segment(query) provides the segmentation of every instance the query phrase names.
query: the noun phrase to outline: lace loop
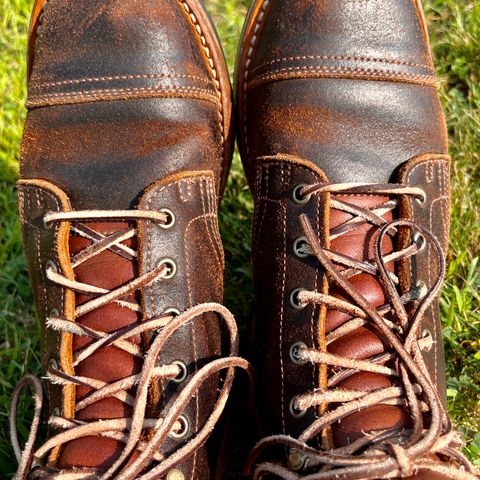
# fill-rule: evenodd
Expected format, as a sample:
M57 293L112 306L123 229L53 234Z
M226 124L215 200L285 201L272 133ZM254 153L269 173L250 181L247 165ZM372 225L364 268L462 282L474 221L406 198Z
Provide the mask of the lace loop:
M12 400L12 404L10 416L10 438L19 467L16 477L23 478L30 467L32 462L29 453L33 450L35 441L38 433L43 402L43 392L41 383L35 376L27 375L19 382L14 390ZM33 387L35 404L34 416L27 441L23 451L22 450L19 443L16 422L21 394L28 386Z

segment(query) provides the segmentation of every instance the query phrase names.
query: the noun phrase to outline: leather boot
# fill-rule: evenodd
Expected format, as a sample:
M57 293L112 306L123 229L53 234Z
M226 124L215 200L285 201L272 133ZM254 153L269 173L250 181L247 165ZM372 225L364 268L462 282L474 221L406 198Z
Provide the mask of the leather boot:
M48 439L38 450L35 445L43 394L39 380L26 376L15 392L12 415L16 413L19 395L29 385L35 389L37 409L29 440L22 453L14 432L12 441L20 464L17 479L213 479L215 454L210 459L205 444L223 409L232 383L234 367L245 367L247 363L236 357L238 338L232 315L218 303L222 301L224 257L218 226L217 210L230 163L232 150L231 91L226 65L214 30L199 0L142 0L131 2L116 0L37 0L32 17L29 48L28 111L21 151L21 179L18 184L19 204L27 262L42 328L43 388L47 403Z
M254 197L253 251L255 298L254 348L259 375L258 402L265 435L248 460L256 478L311 479L474 479L476 474L460 452L462 442L447 417L444 356L437 298L444 274L449 231L449 160L445 122L439 101L424 15L418 0L297 0L255 0L246 21L238 59L237 79L239 143L244 165Z

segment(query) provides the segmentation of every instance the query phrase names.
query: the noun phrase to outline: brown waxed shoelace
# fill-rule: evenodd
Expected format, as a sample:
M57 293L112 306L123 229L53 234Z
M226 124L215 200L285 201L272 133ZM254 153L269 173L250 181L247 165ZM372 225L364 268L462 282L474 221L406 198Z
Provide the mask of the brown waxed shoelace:
M101 479L144 480L160 478L172 468L191 456L206 440L224 409L232 383L235 368L249 369L249 363L238 357L238 337L236 323L228 309L216 303L206 303L191 308L178 315L166 314L148 320L138 321L112 333L103 333L62 317L54 315L47 319L46 327L92 340L85 347L73 355L74 367L100 349L111 346L121 349L142 360L142 371L112 383L107 383L91 378L69 375L51 365L46 379L54 384L86 386L93 392L76 403L76 413L102 399L115 397L133 408L132 418L87 421L66 418L53 414L49 419L49 426L61 431L35 451L35 443L39 427L43 401L41 381L32 376L23 377L14 391L10 416L10 431L12 443L19 466L15 478L17 480L45 478L67 480ZM179 365L175 364L157 366L158 358L164 345L175 331L190 322L198 322L204 313L216 313L226 328L229 340L229 356L211 361L197 371L185 385L172 405L158 418L146 417L149 386L159 380L171 380L181 374ZM136 228L103 236L80 222L117 219L144 220L156 222L161 226L166 225L169 216L162 212L136 210L132 211L85 211L49 213L44 218L45 224L60 222L72 222L71 230L94 242L71 258L73 268L107 249L131 259L136 257L136 252L121 242L136 235ZM121 299L134 292L169 277L173 266L162 260L154 269L111 291L65 278L52 264L46 269L47 278L55 284L93 298L75 308L75 319L112 301L137 312L141 309L137 303ZM126 444L120 456L106 472L90 469L58 470L45 466L45 459L52 450L78 438L87 436L105 436ZM169 434L182 428L181 413L208 378L224 369L226 374L209 417L201 429L184 445L166 458L160 453L162 445ZM29 386L34 390L35 412L28 440L22 453L18 438L16 420L21 393ZM143 333L156 334L147 351L127 340ZM147 428L150 433L148 442L142 439L142 434ZM135 397L128 391L136 386ZM144 471L149 466L149 472Z
M350 214L352 218L330 230L330 239L337 238L365 223L377 226L380 230L374 248L374 261L361 261L342 255L323 247L307 216L303 213L299 218L307 242L302 253L314 256L323 268L329 279L350 297L350 302L319 292L301 291L297 296L298 305L317 304L349 314L352 318L326 335L327 345L363 325L371 324L383 335L391 347L389 352L371 360L357 360L298 345L294 353L299 362L335 367L345 374L361 371L370 372L395 377L396 385L368 392L335 387L339 374L332 375L328 380L328 387L295 397L293 405L296 410L301 411L329 403L342 403L319 417L296 439L286 435L272 435L261 440L252 451L247 462L246 471L253 474L254 479L272 476L286 480L369 480L409 477L421 469L442 474L452 479L465 480L478 480L478 475L460 451L463 443L460 435L455 432L433 385L421 353L423 349L431 346L432 338L420 338L419 329L422 319L441 288L445 271L445 260L439 242L428 230L408 220L387 221L382 216L398 207L398 198L371 209L363 208L335 198L335 194L347 195L412 196L422 200L424 192L420 189L398 184L373 185L325 183L303 186L299 193L307 201L311 195L331 194L331 208ZM378 404L400 405L408 408L413 421L412 430L390 430L368 434L347 446L328 450L316 449L307 443L317 437L321 432L354 412L361 411ZM409 293L400 296L397 289L398 279L395 274L387 270L386 264L415 256L420 248L413 234L411 245L399 251L384 255L382 251L382 243L387 235L394 235L400 228L408 228L413 233L419 233L424 242L430 242L433 248L432 261L438 262L438 276L430 290L424 284L413 287ZM376 310L347 280L360 272L376 275L382 285L387 303ZM266 449L287 447L297 461L295 465L258 460ZM417 301L413 314L408 312L405 305ZM431 421L425 426L423 415L428 411ZM394 313L396 322L385 318L386 313ZM384 364L396 360L397 369Z

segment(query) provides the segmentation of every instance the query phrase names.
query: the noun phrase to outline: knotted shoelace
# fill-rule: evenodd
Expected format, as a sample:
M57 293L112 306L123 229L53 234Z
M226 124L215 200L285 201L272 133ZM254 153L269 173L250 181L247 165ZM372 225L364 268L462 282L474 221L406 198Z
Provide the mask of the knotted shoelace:
M331 367L326 389L320 389L294 397L293 408L297 411L332 404L340 404L326 411L317 419L296 439L286 435L272 435L261 440L251 452L246 469L256 479L273 476L287 480L339 480L405 478L420 470L434 472L459 480L478 480L478 475L460 451L463 445L462 437L455 432L430 377L421 351L432 346L432 338L420 335L422 320L440 290L445 272L445 259L439 242L427 229L409 220L388 221L382 217L399 206L398 196L409 196L424 202L425 193L420 189L398 184L373 185L324 183L304 186L298 192L306 203L312 195L331 194L330 208L350 214L350 219L330 230L330 240L340 237L366 223L378 227L373 260L360 261L324 247L306 214L300 216L301 226L307 241L302 247L302 254L315 256L330 281L346 293L351 301L343 300L331 295L308 291L299 291L296 300L300 306L310 304L320 305L349 314L350 320L328 333L326 340L327 345L362 326L373 325L391 346L388 352L368 360L353 359L300 345L292 352L297 362ZM407 409L413 424L410 429L394 429L369 433L347 446L328 450L313 447L311 441L328 428L352 414L380 404L398 405ZM397 275L387 270L387 264L411 258L424 248L426 241L432 246L431 261L438 263L438 275L430 289L423 284L413 286L410 292L400 296ZM336 387L340 380L359 371L381 374L393 379L393 386L368 392ZM383 306L376 308L352 286L348 279L360 273L374 275L380 282L387 300ZM401 228L410 230L410 246L388 254L382 254L382 245L387 235L393 238ZM345 201L343 195L367 195L384 196L390 199L382 205L368 209ZM290 451L289 462L259 461L260 456L277 447L285 447ZM343 199L335 198L335 194L341 194ZM425 422L426 413L430 420Z
M50 427L59 432L35 451L43 402L42 384L34 376L26 376L18 384L13 394L10 421L11 440L19 466L15 479L60 479L65 480L88 479L120 479L124 480L161 478L171 469L192 455L206 440L224 409L232 383L235 368L249 369L248 362L238 357L238 335L234 317L224 306L214 303L204 303L179 314L166 314L131 324L112 333L98 331L57 315L47 318L47 328L89 339L89 343L72 355L74 367L100 349L111 346L125 351L142 361L141 372L111 383L106 383L93 378L67 374L56 366L49 365L46 379L54 384L83 386L91 389L91 393L75 403L76 414L101 399L115 397L131 407L133 412L130 418L87 421L63 417L53 412L48 421ZM149 387L154 382L173 380L183 373L177 363L158 365L158 359L164 345L176 331L187 324L201 321L204 313L215 313L228 335L228 356L210 361L191 376L174 401L164 410L159 418L148 418L147 413ZM44 219L46 225L61 222L72 222L70 230L92 241L90 245L71 258L72 269L107 249L129 259L136 258L137 252L121 242L137 236L137 229L133 228L107 235L100 234L81 222L100 220L146 220L168 227L169 215L164 212L139 211L87 211L48 213ZM113 290L104 289L67 278L52 264L47 266L46 277L56 285L93 298L75 308L75 319L111 302L115 302L136 312L141 312L140 304L123 298L138 290L173 276L174 265L167 258L150 271ZM123 443L123 451L107 471L82 468L60 470L46 466L46 458L51 451L73 440L88 436L105 436ZM182 421L182 412L209 377L226 370L216 401L206 422L192 438L166 458L161 452L161 447L169 435L185 428ZM16 422L19 402L23 391L30 386L34 388L35 411L28 440L22 452L18 437ZM134 337L148 333L152 335L151 345L146 350L128 340Z

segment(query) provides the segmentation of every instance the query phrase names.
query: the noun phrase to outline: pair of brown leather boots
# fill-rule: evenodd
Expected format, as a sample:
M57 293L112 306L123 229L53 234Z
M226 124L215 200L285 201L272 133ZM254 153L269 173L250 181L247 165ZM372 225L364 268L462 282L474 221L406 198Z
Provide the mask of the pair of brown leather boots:
M28 114L23 138L19 203L28 265L42 327L43 384L29 375L16 387L12 415L12 442L20 465L16 479L134 479L203 480L219 477L220 441L207 441L224 409L236 369L251 369L238 355L238 334L234 319L222 303L224 258L216 214L230 165L234 136L231 85L218 39L200 0L36 0L31 24L29 45ZM255 285L254 357L257 412L264 432L245 463L249 478L310 479L474 479L478 476L460 452L462 441L453 430L445 409L445 373L438 305L449 232L449 160L444 119L438 98L427 31L419 0L255 0L250 8L240 45L236 77L238 142L255 203L253 254ZM30 437L22 452L15 431L15 416L21 391L30 385L35 389L36 409ZM42 446L35 445L44 394L49 435ZM253 420L242 429L255 429Z

